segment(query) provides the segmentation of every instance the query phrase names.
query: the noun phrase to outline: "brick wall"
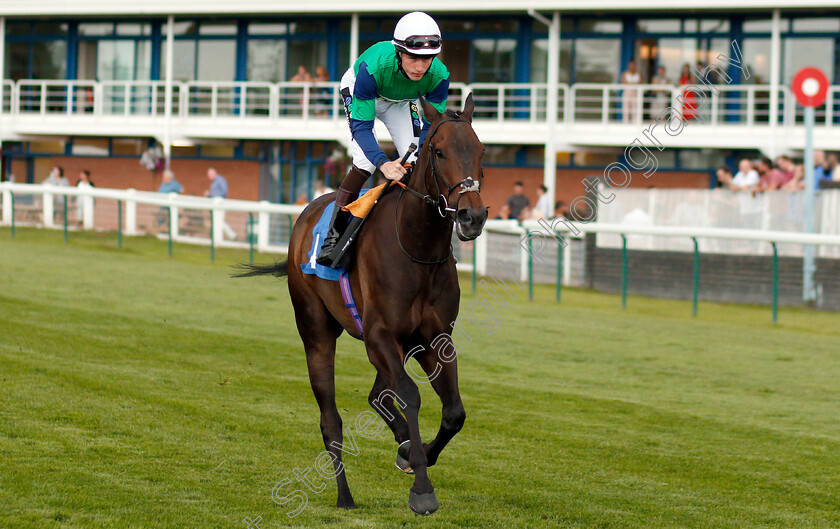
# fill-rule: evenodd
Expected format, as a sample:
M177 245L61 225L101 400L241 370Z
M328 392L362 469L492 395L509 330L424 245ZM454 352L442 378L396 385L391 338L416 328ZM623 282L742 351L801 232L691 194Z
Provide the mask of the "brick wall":
M56 156L51 158L51 164L63 167L67 177L74 186L79 179L79 172L84 169L90 171L92 180L97 187L121 189L132 188L145 191L156 191L161 183L161 178L147 170L139 164L139 159L127 158L84 157L78 156L68 157ZM209 182L206 176L207 169L212 166L229 181L229 198L252 200L259 200L259 183L260 163L255 161L223 160L182 160L174 159L171 166L177 180L184 186L186 194L202 196L209 187ZM38 174L35 181L42 181L48 174Z
M700 254L700 276L698 296L700 300L768 305L772 303L772 257L707 254ZM628 292L647 296L678 299L691 299L693 294L693 253L656 251L628 250ZM594 234L587 237L587 281L589 288L618 294L621 289L621 250L594 247ZM779 304L785 306L802 306L802 258L780 257L779 262ZM817 259L816 283L822 286L822 309L840 311L840 259Z

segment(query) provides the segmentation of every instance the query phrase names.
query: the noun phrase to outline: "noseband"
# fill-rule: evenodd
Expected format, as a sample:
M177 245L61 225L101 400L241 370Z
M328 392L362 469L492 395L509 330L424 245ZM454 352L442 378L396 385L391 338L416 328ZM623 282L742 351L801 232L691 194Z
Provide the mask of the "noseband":
M427 142L429 146L429 159L432 178L435 184L437 199L428 194L423 194L410 188L406 185L401 185L400 195L394 211L394 217L397 240L401 250L411 261L419 264L434 265L440 264L448 260L453 251L451 243L449 251L445 257L437 261L425 261L414 258L406 251L400 239L397 218L397 213L399 204L405 191L421 199L428 205L435 208L442 218L451 217L453 221L457 211L461 197L465 193L473 192L480 193L480 182L469 176L452 185L448 185L437 167L436 150L431 142L441 124L449 122L458 122L471 123L467 120L457 117L444 119L437 122L427 136ZM449 205L449 198L455 189L460 187L458 197L454 208ZM446 195L441 190L441 182L446 190ZM483 176L483 169L480 174Z

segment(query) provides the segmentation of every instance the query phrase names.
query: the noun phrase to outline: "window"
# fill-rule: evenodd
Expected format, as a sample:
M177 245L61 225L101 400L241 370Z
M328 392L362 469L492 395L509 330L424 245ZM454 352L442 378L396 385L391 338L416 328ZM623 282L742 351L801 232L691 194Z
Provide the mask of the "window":
M583 33L595 33L599 34L608 33L621 33L623 29L622 26L622 22L619 20L589 19L580 19L578 22L578 32Z
M530 81L536 83L543 83L547 81L547 71L548 39L539 39L532 42L531 55L531 70ZM559 60L559 73L558 77L560 83L569 83L571 80L571 62L573 41L570 39L561 39L560 43Z
M783 43L783 84L789 85L797 71L806 66L814 66L826 73L829 79L834 79L834 56L835 42L834 38L784 38Z
M574 63L575 73L574 82L587 83L616 83L619 76L620 54L620 39L576 39L575 46L575 59Z
M749 70L751 75L749 80L741 82L746 82L760 85L769 83L770 71L770 59L771 39L757 38L745 38L742 43L742 52L744 63Z
M840 29L840 20L836 17L825 17L823 18L805 18L795 19L792 21L793 27L792 26L793 32L826 32L837 33Z
M641 32L650 33L676 33L680 32L680 19L640 19L637 23L637 30Z
M177 81L234 81L236 70L236 45L237 23L230 21L206 20L208 21L180 21L174 24L175 39L173 49L173 78ZM161 52L161 70L166 71L166 51L167 43L163 40Z
M516 39L474 39L473 44L473 82L497 82L506 83L514 81L515 52L517 44Z
M23 78L44 79L62 79L66 77L67 57L67 40L68 23L48 23L10 22L7 27L5 59L5 76L14 80Z
M151 78L151 25L147 23L122 23L105 22L101 23L83 23L79 25L78 63L77 74L79 79L116 80L147 80Z

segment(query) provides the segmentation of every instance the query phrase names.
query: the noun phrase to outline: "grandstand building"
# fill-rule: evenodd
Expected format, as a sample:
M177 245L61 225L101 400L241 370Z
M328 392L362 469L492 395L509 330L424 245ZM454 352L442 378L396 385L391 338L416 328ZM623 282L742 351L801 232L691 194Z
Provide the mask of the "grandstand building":
M62 165L73 183L79 170L88 169L98 187L155 189L161 179L138 163L143 152L159 143L187 192L200 195L207 187L205 170L212 165L229 178L232 197L287 202L311 197L317 178L335 186L341 179L349 133L337 93L337 79L359 53L376 41L389 39L398 15L394 3L375 0L353 3L322 0L305 4L283 0L200 1L6 0L0 2L0 39L3 80L0 89L0 135L4 179L13 174L18 182L41 182L53 165ZM584 192L582 178L602 172L609 163L624 160L626 147L637 139L657 156L656 177L633 178L631 186L712 187L716 167L744 156L795 154L805 146L801 111L788 87L795 72L805 66L821 67L832 83L827 104L817 111L816 146L830 150L838 144L840 116L840 5L826 0L682 0L678 7L653 0L428 1L422 7L438 19L445 39L442 59L451 72L450 106L459 106L468 92L475 96L475 129L486 145L486 202L497 209L516 180L523 180L533 203L535 187L543 183L566 203ZM649 123L667 106L683 113L679 133L650 133ZM638 97L630 100L618 80L632 59L641 75ZM686 113L681 73L687 63L695 76L697 107ZM322 65L331 82L289 82L301 65L313 74ZM660 66L665 66L666 84L650 84Z

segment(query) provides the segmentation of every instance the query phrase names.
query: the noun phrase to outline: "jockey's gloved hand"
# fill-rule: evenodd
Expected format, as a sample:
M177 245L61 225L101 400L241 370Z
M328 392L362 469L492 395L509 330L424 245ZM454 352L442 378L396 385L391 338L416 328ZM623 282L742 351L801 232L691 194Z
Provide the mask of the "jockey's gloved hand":
M407 174L406 168L401 165L399 161L389 161L382 164L379 168L380 170L387 179L394 181L400 180L403 176Z

